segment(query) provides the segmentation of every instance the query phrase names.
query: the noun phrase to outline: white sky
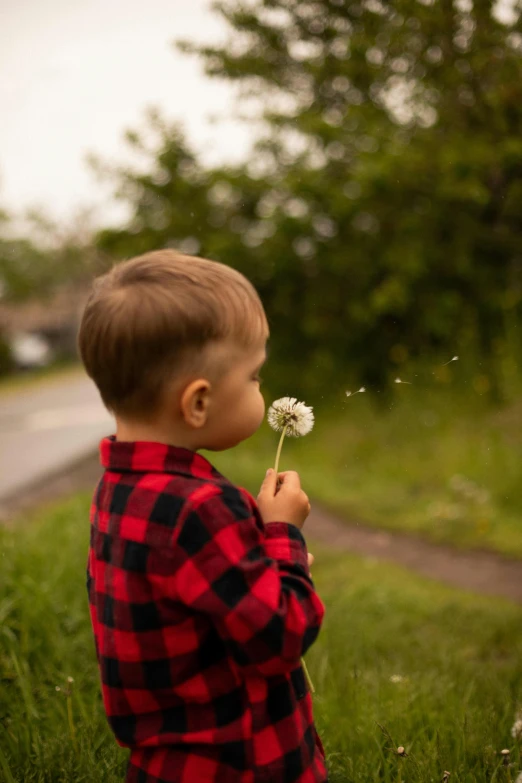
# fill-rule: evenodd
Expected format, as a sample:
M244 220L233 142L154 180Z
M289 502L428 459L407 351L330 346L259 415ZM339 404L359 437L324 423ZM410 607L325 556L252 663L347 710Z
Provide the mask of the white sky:
M97 205L100 216L117 219L118 212L112 207L109 188L101 186L85 163L86 153L93 152L105 159L125 161L132 157L122 140L125 128L140 128L146 106L158 106L167 118L183 120L190 144L210 163L241 158L249 147L251 132L242 124L230 121L214 125L208 122L209 115L232 116L232 91L228 85L206 77L197 58L179 54L171 44L177 38L220 41L226 28L219 16L209 10L209 0L0 0L0 209L18 213L30 207L42 206L48 214L59 219L70 217L81 206Z

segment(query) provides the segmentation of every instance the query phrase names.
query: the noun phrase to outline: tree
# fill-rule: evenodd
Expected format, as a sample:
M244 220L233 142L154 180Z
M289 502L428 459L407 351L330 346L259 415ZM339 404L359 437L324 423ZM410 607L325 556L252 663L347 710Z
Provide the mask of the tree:
M89 214L83 211L73 219L70 225L59 225L40 212L31 212L26 216L27 226L26 231L14 231L11 226L11 221L7 213L0 213L0 294L3 299L15 302L33 298L44 298L58 287L65 285L75 285L87 283L103 266L103 260L93 246L92 236L94 232L89 226ZM30 234L30 240L25 234Z
M285 213L299 222L299 237L291 243L296 286L321 299L321 304L309 300L315 332L327 336L343 358L358 357L367 380L375 379L391 359L424 352L463 346L488 360L493 379L495 346L505 335L505 310L515 310L518 321L522 296L522 227L520 207L522 192L522 26L518 2L509 19L500 20L491 0L400 0L392 3L375 0L258 0L244 3L221 2L214 5L233 30L229 42L220 47L180 44L184 50L202 55L209 75L236 81L267 127L266 140L257 147L266 157L281 204L273 237L279 237Z
M259 288L268 311L274 337L272 365L280 382L291 382L296 393L322 394L351 376L372 385L384 383L408 357L418 360L425 354L466 353L487 363L492 383L500 377L496 364L497 350L506 336L506 322L519 325L522 296L522 229L519 205L522 192L522 143L519 136L522 118L522 30L519 5L508 22L495 17L495 3L483 0L401 0L391 3L375 0L253 0L242 2L220 2L214 7L230 24L230 40L220 47L181 43L182 50L203 57L208 75L234 81L261 135L246 166L204 171L179 132L152 118L158 134L156 146L149 149L151 168L147 174L117 171L121 195L131 204L134 216L129 228L101 233L101 247L125 255L170 244L225 261L246 272ZM139 135L130 136L132 143L142 144Z

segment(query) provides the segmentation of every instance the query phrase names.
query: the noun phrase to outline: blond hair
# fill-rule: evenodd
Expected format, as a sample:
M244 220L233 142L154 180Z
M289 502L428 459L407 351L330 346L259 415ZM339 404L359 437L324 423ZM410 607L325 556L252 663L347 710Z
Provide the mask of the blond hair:
M205 347L214 342L232 339L238 347L249 349L259 340L268 336L268 324L262 304L252 284L239 272L218 262L184 255L173 250L162 250L147 253L116 265L106 274L96 279L82 317L78 338L79 351L88 375L93 379L107 408L121 416L146 417L156 410L166 382L180 374L198 369Z

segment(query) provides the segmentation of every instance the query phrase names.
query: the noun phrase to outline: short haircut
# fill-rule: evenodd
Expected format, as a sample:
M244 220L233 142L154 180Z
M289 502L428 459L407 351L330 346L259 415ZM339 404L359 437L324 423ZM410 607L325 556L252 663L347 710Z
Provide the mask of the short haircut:
M232 340L240 348L249 349L269 334L267 319L260 299L252 284L239 272L223 264L166 249L151 252L117 264L108 272L95 280L83 314L78 337L79 351L88 375L93 379L107 408L124 417L147 419L157 409L166 382L186 373L202 372L204 348L214 342Z

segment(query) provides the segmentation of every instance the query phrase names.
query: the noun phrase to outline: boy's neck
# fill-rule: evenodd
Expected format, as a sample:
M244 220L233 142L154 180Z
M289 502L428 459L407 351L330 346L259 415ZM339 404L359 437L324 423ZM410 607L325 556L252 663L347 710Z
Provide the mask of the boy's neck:
M116 416L116 440L128 442L144 441L161 443L166 445L188 449L192 451L197 451L198 447L190 437L185 433L179 432L173 427L167 429L155 423L123 421Z

